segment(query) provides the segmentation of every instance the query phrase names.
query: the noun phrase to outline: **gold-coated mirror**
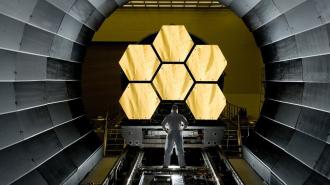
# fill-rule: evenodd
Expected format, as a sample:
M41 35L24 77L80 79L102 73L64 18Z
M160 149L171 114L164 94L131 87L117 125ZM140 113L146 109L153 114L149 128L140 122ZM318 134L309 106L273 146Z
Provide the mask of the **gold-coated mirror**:
M186 101L186 103L192 112L195 118L195 119L202 120L216 120L218 119L226 104L226 99L222 92L217 84L195 84L195 85L193 89L189 95Z
M149 83L129 83L119 101L122 108L129 119L150 119L152 116L157 107L160 102L160 101L151 84Z
M153 45L155 48L160 57L163 62L184 62L187 56L194 45L194 43L186 29L185 26L181 25L164 25L159 32L156 37L153 43Z
M189 90L193 84L193 81L188 72L184 64L163 64L153 80L153 83L157 91L163 100L184 100L184 99L189 91Z
M157 69L160 64L160 62L157 57L155 53L150 45L129 45L126 50L119 63L121 67L129 81L150 81L152 78Z
M187 65L194 77L197 81L216 81L219 79L227 64L227 62L218 45L196 45L192 52L187 61Z

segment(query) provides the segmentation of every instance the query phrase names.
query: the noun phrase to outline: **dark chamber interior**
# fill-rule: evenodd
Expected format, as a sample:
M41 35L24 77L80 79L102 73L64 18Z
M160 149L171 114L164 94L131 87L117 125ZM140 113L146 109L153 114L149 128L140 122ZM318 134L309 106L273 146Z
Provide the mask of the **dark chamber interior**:
M104 20L118 7L124 4L124 0L0 0L0 103L0 174L1 184L77 184L102 156L101 144L96 137L85 116L80 96L80 77L81 63L84 56L85 47ZM330 0L220 0L240 16L254 35L264 60L266 73L266 92L265 103L254 135L249 138L246 145L245 158L250 164L269 184L318 185L330 184L330 84L330 43Z

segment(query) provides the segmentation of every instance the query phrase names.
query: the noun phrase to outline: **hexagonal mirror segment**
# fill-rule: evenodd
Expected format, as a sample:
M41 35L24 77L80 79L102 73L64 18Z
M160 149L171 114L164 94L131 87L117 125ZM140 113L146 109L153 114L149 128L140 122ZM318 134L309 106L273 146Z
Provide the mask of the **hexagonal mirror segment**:
M222 92L217 84L195 84L194 88L193 89L189 95L186 101L187 104L194 116L196 120L216 120L218 119L226 104L226 99Z
M119 62L120 65L125 74L129 81L150 81L160 64L160 62L153 49L152 49L151 45L129 45L126 50Z
M125 90L120 99L119 102L124 111L126 115L129 119L136 119L141 120L150 119L160 102L159 98L158 97L151 84L149 83L130 83Z
M181 25L164 25L158 33L153 43L153 45L155 48L160 57L163 62L184 62L187 56L194 45L194 43L186 29L185 26Z
M189 57L187 61L187 65L192 74L196 80L197 81L218 81L218 80L223 72L227 64L227 62L225 58L218 45L196 45L194 49Z
M161 68L160 69L156 75L152 83L153 83L157 91L163 100L184 100L186 96L194 82L193 81L188 72L184 64L162 64Z

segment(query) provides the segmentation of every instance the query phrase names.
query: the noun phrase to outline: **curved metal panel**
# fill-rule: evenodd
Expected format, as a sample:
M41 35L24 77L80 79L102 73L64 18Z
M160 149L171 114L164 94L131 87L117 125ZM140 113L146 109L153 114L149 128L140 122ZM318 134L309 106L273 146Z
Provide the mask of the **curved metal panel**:
M0 81L5 80L15 80L15 68L16 52L9 51L3 50L0 49L0 59L1 57L0 63L1 67L0 68Z
M41 1L39 0L35 7L34 11L30 17L30 23L45 29L56 33L58 30L60 26L62 20L65 14L65 13L51 4L43 0Z
M328 113L315 110L307 108L302 108L297 123L296 129L309 135L319 139L325 142L330 139L329 138L330 128L330 124L328 124L330 120L330 116Z
M42 185L48 185L48 184L44 178L42 176L37 170L33 170L32 172L25 176L20 179L14 183L12 184L15 185L31 185L35 184Z
M277 8L272 0L261 0L256 6L252 8L252 10L243 17L243 19L248 26L253 30L265 24L276 17L280 16L280 12Z
M301 104L303 96L304 88L304 83L298 83L292 82L288 83L282 82L270 82L266 84L266 96L267 98L276 100L283 101L291 103Z
M46 67L47 63L46 60L48 60L44 57L18 53L16 57L15 70L16 68L15 73L16 75L15 80L19 81L30 80L45 80L46 78Z
M298 118L301 114L301 107L289 104L274 101L270 100L265 100L261 113L261 116L265 116L269 119L271 119L281 123L289 127L294 128L296 127L296 125Z
M44 107L38 107L33 109L17 112L17 116L20 126L20 132L22 132L24 136L24 138L28 138L32 136L50 128L53 126L47 107L43 106Z
M39 0L23 0L25 1L17 0L1 0L0 3L0 12L1 12L6 15L8 15L17 19L24 20L22 21L28 22L29 19L38 1Z
M22 132L21 131L20 126L16 113L10 113L12 114L0 115L0 138L0 149L2 149L8 146L24 139L24 136Z
M32 53L38 54L45 55L49 56L49 52L53 41L54 35L50 33L31 26L29 25L25 25L23 36L20 47L20 50Z
M300 59L296 59L298 60L292 60L290 61L273 63L265 64L266 72L266 77L267 81L286 81L284 82L291 81L302 81L303 77L303 73L302 60Z
M54 126L60 124L61 124L70 120L73 118L74 118L71 112L68 102L63 102L59 103L47 105L47 107L49 111L50 116L52 120L52 122Z
M25 24L18 21L12 19L6 16L0 14L0 20L1 24L0 33L0 47L8 49L17 50L21 49L20 48L21 41L23 34L25 26Z

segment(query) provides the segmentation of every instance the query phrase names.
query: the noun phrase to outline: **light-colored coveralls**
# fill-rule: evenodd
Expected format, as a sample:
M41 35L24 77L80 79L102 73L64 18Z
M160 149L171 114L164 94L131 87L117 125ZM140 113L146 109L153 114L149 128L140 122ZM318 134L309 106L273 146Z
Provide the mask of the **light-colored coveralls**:
M166 116L162 122L162 126L163 128L167 133L166 141L165 145L164 162L164 166L169 166L170 164L171 157L173 150L174 145L175 143L176 154L178 158L179 166L183 167L185 164L184 153L183 140L182 131L188 126L188 122L186 118L182 115L176 112L177 111L173 111L168 115Z

